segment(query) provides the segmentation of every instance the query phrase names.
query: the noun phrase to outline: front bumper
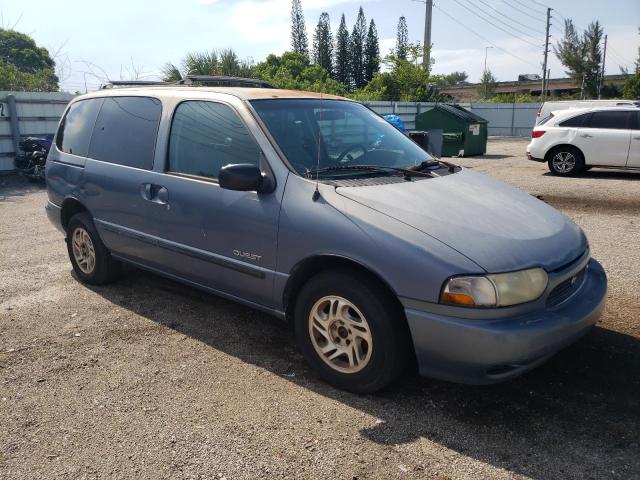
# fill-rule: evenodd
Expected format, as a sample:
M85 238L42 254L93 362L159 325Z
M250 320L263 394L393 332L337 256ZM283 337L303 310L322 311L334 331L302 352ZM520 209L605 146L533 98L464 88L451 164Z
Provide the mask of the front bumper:
M405 308L421 375L467 384L487 384L500 382L517 376L535 367L585 334L597 321L604 307L607 288L606 274L600 264L592 258L589 262L583 285L574 295L557 307L499 319L466 319L409 308Z

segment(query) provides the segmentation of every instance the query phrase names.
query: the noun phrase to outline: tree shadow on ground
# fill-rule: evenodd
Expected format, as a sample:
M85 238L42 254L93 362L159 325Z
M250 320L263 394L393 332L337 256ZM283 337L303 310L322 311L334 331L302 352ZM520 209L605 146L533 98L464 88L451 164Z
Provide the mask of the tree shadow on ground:
M270 371L300 386L382 419L375 427L362 430L360 434L371 442L387 445L407 444L422 437L465 455L506 470L534 478L591 478L614 477L629 478L640 473L639 439L640 434L640 341L635 337L598 327L573 346L561 352L544 365L520 378L504 384L485 387L464 386L408 375L380 394L361 396L337 390L322 382L306 365L297 350L289 328L285 323L262 313L145 272L133 270L116 284L92 289L106 299L150 320L171 328L248 363Z

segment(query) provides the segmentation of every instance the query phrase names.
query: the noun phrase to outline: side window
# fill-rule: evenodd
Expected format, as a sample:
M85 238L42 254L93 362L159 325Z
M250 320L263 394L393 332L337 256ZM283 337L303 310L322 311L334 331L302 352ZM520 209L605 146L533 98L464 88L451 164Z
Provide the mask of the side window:
M559 126L564 127L582 127L585 122L588 118L590 114L583 114L568 119L563 122L560 123Z
M97 98L93 99L81 100L71 105L65 116L61 122L56 137L56 145L60 151L80 156L87 156L92 133L98 113L103 102L103 98Z
M94 131L89 149L89 157L94 159L122 165L145 169L152 169L156 141L161 114L161 103L158 99L146 97L106 97L96 121Z
M630 112L626 111L596 111L598 112L593 112L587 126L591 128L612 129L630 129L629 120Z
M229 164L247 163L259 165L260 151L242 122L231 108L223 104L207 101L185 101L178 105L174 114L171 128L169 146L169 162L168 171L217 179L221 168Z

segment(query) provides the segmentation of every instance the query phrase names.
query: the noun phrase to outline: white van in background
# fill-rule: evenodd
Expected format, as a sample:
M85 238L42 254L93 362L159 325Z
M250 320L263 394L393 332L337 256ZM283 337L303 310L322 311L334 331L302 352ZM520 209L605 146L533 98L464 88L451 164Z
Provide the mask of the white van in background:
M606 107L625 106L625 107L634 106L640 107L640 100L627 100L578 100L556 101L548 101L543 103L536 114L536 125L540 124L540 121L546 118L551 112L569 109Z

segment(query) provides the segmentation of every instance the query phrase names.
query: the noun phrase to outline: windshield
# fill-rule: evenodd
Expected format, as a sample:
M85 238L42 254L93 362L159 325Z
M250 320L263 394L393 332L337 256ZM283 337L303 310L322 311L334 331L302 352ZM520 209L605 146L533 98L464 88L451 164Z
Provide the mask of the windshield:
M341 100L305 99L268 99L251 101L251 103L293 168L301 175L323 169L329 169L325 176L358 175L372 175L372 170L349 170L349 165L363 165L410 168L433 158L406 136L379 116L359 103ZM335 167L346 167L343 169L331 170Z

